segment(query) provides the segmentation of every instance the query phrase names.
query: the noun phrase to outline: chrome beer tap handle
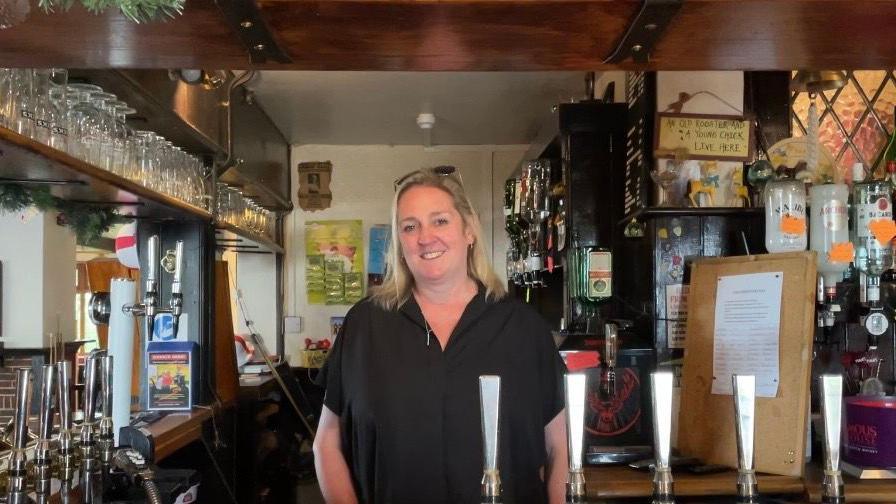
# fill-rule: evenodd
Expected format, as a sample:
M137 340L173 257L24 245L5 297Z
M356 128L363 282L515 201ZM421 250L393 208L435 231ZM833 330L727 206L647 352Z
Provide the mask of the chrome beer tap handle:
M12 436L12 449L9 460L8 471L9 480L8 487L8 502L24 502L28 474L26 448L28 440L28 420L30 408L31 378L31 369L19 367L16 371L16 382L14 424Z
M480 393L481 421L484 450L484 469L481 484L482 503L495 503L500 502L501 490L501 482L497 463L498 457L499 429L500 377L485 375L479 377Z
M753 504L759 502L758 482L756 478L754 467L755 400L755 375L732 375L734 398L737 448L738 456L737 504Z
M182 313L183 304L182 285L183 255L183 241L179 239L176 243L175 256L175 260L171 293L171 297L169 302L170 312L172 315L172 326L173 336L177 337L179 326L179 318Z
M82 461L85 469L92 470L96 460L95 413L97 394L97 375L99 372L99 352L94 352L89 355L85 362L85 382L83 394L84 397L83 408L84 417L80 432L80 446Z
M824 428L824 476L822 486L822 502L826 504L840 504L846 502L845 498L843 478L839 468L840 458L840 444L842 409L842 375L821 375L820 380L822 399L822 412Z
M58 457L60 469L60 479L64 482L71 481L76 470L76 446L72 428L71 386L72 366L70 361L65 360L58 363L57 368L58 377L57 382L57 393L60 422L58 445Z
M583 455L585 409L587 389L587 379L585 374L581 373L564 375L566 407L566 422L568 441L569 472L566 486L567 498L567 504L578 504L586 502L586 484L582 467Z
M605 359L607 366L606 395L610 397L615 396L616 384L616 366L618 346L618 326L613 323L608 323L604 325L605 335Z
M57 373L55 365L44 365L40 393L40 406L38 436L38 441L34 451L35 463L35 489L38 494L49 494L52 475L53 442L52 438L55 413L55 398Z
M154 320L158 310L158 269L159 239L158 235L152 235L147 242L147 268L145 282L145 291L142 303L138 303L124 306L123 310L133 316L143 316L144 337L148 341L152 340L152 336L154 328Z
M671 438L672 406L673 376L671 372L659 371L651 373L651 389L653 412L653 423L655 454L655 461L653 483L653 504L674 504L674 483L669 462L670 458Z
M99 358L101 381L101 389L102 405L101 418L98 427L98 431L97 442L99 450L100 459L104 466L108 467L111 462L113 453L114 437L114 428L112 418L113 362L113 357L109 355L104 355Z

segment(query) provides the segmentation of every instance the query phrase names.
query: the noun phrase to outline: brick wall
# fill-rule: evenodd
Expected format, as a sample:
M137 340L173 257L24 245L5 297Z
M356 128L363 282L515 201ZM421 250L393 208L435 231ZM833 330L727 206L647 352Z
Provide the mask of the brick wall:
M24 351L16 351L12 355L7 348L4 360L4 366L0 368L0 426L4 425L13 417L15 396L15 368L26 367L31 368L34 361L34 357L39 357L42 362L44 354L42 350ZM32 384L32 392L34 392L34 388Z

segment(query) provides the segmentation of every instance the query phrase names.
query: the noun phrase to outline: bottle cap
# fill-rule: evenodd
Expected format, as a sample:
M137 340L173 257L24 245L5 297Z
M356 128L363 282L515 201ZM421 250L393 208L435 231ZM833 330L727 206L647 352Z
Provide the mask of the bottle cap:
M857 162L853 164L852 169L853 182L859 182L863 181L864 177L864 167L861 162Z

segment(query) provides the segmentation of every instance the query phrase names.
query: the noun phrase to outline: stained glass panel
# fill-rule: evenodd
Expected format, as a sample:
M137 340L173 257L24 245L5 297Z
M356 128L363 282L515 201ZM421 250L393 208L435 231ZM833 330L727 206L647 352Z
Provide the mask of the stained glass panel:
M848 81L842 90L825 90L824 95L830 105L830 110L821 95L816 102L820 119L819 140L836 158L841 170L847 170L855 162L859 161L879 168L883 153L894 127L894 108L896 104L896 77L891 70L847 71ZM810 101L806 92L796 94L792 104L792 135L803 136L806 128Z

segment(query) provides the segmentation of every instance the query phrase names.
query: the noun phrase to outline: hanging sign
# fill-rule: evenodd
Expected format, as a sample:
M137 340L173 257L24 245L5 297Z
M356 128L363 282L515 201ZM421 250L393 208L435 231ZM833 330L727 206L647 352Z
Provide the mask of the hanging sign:
M753 122L751 117L705 114L669 113L657 113L654 148L656 158L677 158L701 160L751 161L754 148Z
M322 210L330 207L332 198L332 194L329 186L332 174L332 165L330 161L324 162L307 162L299 163L297 167L299 182L298 198L300 208L307 211L313 211Z

